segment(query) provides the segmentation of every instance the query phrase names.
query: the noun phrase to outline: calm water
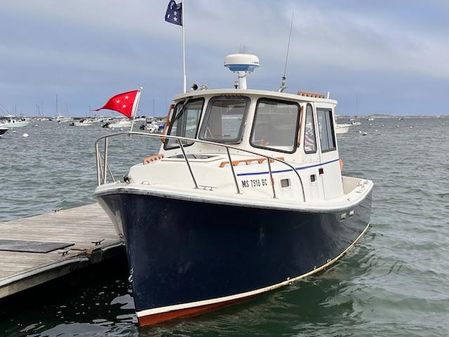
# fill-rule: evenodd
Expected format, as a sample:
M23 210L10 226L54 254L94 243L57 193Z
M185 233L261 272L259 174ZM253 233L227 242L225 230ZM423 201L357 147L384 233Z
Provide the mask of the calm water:
M0 318L0 336L259 336L449 336L449 119L378 119L372 122L364 121L339 138L341 157L345 160L345 174L369 178L375 181L372 226L363 240L332 268L317 276L263 296L247 303L195 318L167 324L154 328L137 329L130 288L125 273L119 273L83 288L74 289L50 300ZM0 177L2 196L0 200L0 221L8 220L93 202L92 193L95 187L94 140L109 131L96 127L76 128L49 122L38 122L39 126L9 132L0 139ZM133 145L126 138L115 145L127 159L156 151L158 143ZM125 172L127 164L115 167ZM363 137L359 130L367 131L367 135ZM28 138L21 137L24 132L29 134Z

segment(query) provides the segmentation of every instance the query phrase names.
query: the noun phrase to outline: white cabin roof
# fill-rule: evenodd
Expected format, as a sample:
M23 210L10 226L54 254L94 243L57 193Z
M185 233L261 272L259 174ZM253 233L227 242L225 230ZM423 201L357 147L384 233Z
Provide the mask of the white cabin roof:
M209 89L205 90L200 90L190 91L186 93L178 95L174 97L174 101L178 101L184 99L188 97L198 97L218 95L245 95L260 96L281 99L294 100L300 102L313 102L320 103L329 104L334 106L337 105L337 101L333 99L328 98L314 97L304 95L272 91L265 90L241 89Z

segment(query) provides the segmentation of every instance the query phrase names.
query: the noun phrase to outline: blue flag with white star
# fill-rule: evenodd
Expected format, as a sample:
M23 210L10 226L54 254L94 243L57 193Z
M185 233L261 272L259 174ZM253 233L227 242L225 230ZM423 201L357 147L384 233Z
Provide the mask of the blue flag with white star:
M182 26L182 3L177 4L174 0L170 0L169 4L168 5L165 17L165 21L174 24Z

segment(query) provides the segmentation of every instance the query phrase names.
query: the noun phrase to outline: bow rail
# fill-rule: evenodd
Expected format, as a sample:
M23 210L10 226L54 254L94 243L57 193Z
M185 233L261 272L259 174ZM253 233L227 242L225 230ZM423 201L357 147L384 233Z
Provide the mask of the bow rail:
M188 144L199 143L226 149L225 150L229 161L230 173L232 174L237 194L242 194L239 186L232 159L231 150L246 153L264 158L266 160L272 189L273 198L276 198L276 190L273 178L273 174L271 164L273 162L278 162L288 167L297 177L301 186L303 202L306 201L303 182L297 170L290 164L284 160L253 151L239 148L231 145L203 140L162 134L155 134L140 132L121 132L103 136L95 141L97 176L97 186L103 185L108 183L108 176L111 178L112 182L116 182L113 174L109 166L108 157L110 139L124 135L154 138L160 139L163 143L168 139L174 139L178 144L196 190L199 186L182 141L190 143ZM103 142L103 155L100 150L100 143Z

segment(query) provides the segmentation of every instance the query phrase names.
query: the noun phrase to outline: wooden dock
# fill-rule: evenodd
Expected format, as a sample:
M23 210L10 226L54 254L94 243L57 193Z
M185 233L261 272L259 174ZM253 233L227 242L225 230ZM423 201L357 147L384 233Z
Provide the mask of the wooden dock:
M69 274L74 271L103 261L107 259L123 253L122 244L109 218L97 203L89 205L6 222L0 223L0 299Z

